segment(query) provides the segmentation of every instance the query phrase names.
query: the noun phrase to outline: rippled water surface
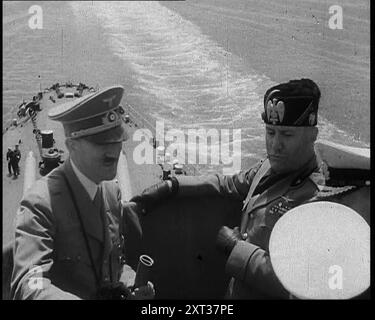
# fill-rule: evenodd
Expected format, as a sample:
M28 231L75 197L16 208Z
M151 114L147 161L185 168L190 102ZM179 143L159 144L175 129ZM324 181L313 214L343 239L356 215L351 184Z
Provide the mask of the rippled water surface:
M274 1L258 3L244 0L231 2L203 0L170 3L126 1L120 2L35 2L43 8L43 30L31 30L28 26L30 2L4 2L3 10L3 126L13 117L12 110L22 99L31 97L42 87L50 86L53 82L70 80L104 87L118 82L126 87L126 100L149 118L163 120L167 126L182 129L190 128L241 129L242 155L242 167L262 157L264 152L264 128L260 118L263 95L268 86L293 78L310 77L319 83L323 94L319 119L320 137L355 146L368 146L370 134L369 73L369 1L359 1L354 5L347 1L342 1L344 12L344 29L332 31L327 27L328 9L326 1Z

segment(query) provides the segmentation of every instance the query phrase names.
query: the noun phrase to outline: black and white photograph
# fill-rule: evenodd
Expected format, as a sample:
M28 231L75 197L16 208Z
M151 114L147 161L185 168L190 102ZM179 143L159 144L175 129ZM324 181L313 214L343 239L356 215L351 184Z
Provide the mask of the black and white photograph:
M134 307L137 318L147 315L174 318L181 316L235 316L241 314L239 300L270 300L370 300L370 0L179 0L175 1L3 1L3 239L3 277L2 300L143 300L137 304L125 301L120 303Z

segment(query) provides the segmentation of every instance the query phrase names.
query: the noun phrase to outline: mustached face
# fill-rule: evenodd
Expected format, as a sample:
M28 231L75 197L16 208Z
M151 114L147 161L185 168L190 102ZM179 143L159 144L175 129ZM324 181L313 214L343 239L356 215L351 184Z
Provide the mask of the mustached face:
M118 161L122 147L122 142L106 144L96 144L83 139L79 139L75 140L70 140L70 146L69 151L74 162L83 174L96 183L106 180L111 180L115 178L117 171L117 167Z

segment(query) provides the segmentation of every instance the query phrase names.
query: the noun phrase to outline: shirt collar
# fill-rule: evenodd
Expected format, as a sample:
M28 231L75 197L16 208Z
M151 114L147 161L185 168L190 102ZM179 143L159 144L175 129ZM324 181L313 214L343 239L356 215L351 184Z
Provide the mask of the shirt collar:
M73 170L81 184L82 184L84 188L87 192L91 200L93 200L96 194L97 190L99 186L100 185L96 184L82 173L76 166L71 158L70 157L70 162L72 166Z

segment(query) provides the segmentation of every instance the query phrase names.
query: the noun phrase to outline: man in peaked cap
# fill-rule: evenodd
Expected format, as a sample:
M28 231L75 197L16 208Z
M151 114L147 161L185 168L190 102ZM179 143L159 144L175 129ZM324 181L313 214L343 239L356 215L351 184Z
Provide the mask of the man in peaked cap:
M268 248L270 235L274 225L281 216L290 209L299 205L312 198L318 190L317 183L325 178L320 174L314 149L314 145L318 132L316 127L320 90L312 80L302 79L280 84L268 89L264 97L264 111L261 116L265 124L267 158L261 161L253 167L232 176L214 175L198 177L182 176L154 185L132 200L140 203L147 209L173 196L182 197L194 197L222 195L243 202L241 225L233 229L224 226L218 231L217 246L227 256L226 271L232 278L227 293L227 298L240 299L258 299L289 298L289 294L278 280L272 268Z
M120 104L124 90L122 86L113 86L56 107L49 112L49 117L63 124L69 156L66 162L38 181L22 200L17 213L14 254L14 266L11 285L11 294L14 299L149 299L154 297L153 285L149 282L146 286L131 290L135 275L133 269L125 263L124 246L124 228L133 228L136 232L141 233L139 222L135 217L133 206L122 205L120 189L115 179L122 144L128 137L124 127L122 117L124 112ZM122 222L127 219L126 227Z

